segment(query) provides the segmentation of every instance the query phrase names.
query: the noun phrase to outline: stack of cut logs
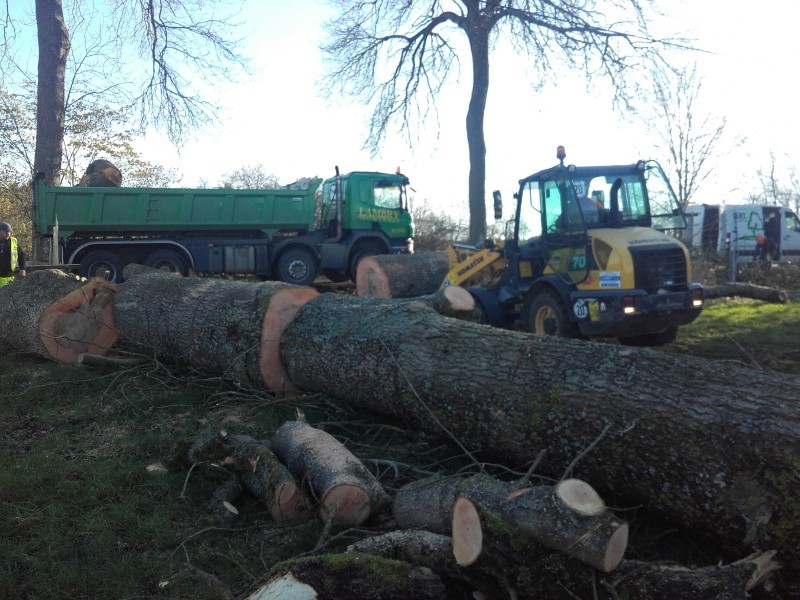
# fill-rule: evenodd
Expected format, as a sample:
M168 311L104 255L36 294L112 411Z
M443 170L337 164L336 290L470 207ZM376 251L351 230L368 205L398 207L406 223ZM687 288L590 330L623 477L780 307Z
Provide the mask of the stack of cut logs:
M79 280L55 271L37 271L0 289L0 315L8 333L0 341L0 353L25 352L68 363L113 363L112 349L182 364L282 394L293 389L326 394L360 409L402 420L410 427L455 439L477 456L495 458L517 468L542 455L537 468L559 482L545 488L487 477L421 480L399 490L391 500L399 531L358 542L347 553L349 569L340 585L386 580L387 560L411 587L395 597L446 597L442 590L456 584L493 597L746 598L749 590L771 586L777 598L800 594L800 378L650 350L529 335L472 323L470 297L457 287L415 299L352 297L281 284L176 277L172 274L129 268L123 284ZM192 460L224 464L238 475L214 499L217 515L230 519L237 495L247 490L263 500L276 521L297 519L313 497L321 518L344 524L368 524L370 516L389 504L387 495L350 453L330 451L336 445L307 424L291 422L276 432L269 443L213 431L193 448ZM628 526L606 509L600 495L634 504L712 545L729 560L727 566L649 565L623 559ZM345 565L318 556L294 561L271 584L313 587L327 572ZM376 596L343 588L341 593L325 589L325 598ZM363 479L364 489L354 489L354 479Z

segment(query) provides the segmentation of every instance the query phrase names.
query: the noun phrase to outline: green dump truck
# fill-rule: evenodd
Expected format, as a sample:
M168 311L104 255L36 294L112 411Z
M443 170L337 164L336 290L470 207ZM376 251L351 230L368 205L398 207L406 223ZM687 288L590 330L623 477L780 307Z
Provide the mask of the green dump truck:
M413 231L407 196L408 177L400 173L356 172L340 175L337 168L337 175L326 180L305 179L279 189L207 189L45 186L39 177L34 182L34 259L38 262L78 264L80 274L87 277L104 276L115 282L122 282L124 265L135 263L184 274L254 274L265 280L269 279L307 286L321 273L338 282L354 277L358 263L365 256L409 252Z

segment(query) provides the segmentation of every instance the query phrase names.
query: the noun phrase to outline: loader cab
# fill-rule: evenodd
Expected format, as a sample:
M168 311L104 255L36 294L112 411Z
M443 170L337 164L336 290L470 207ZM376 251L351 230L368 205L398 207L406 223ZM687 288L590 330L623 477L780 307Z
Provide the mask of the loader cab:
M560 164L520 180L520 188L517 194L517 222L512 244L519 249L520 259L518 270L520 277L554 274L568 284L577 284L585 280L590 270L597 267L592 251L592 238L596 231L637 227L674 230L685 228L686 223L678 202L660 166L654 161L642 161L629 165L578 167L565 164Z

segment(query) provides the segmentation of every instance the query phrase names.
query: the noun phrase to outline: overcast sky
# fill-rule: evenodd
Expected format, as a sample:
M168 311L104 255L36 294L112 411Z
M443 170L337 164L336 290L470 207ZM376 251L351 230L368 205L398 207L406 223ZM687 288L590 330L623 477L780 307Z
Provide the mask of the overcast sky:
M247 22L245 52L252 57L253 77L218 91L223 101L222 126L202 132L177 155L164 140L153 134L141 148L146 159L179 168L185 186L196 186L201 179L216 186L225 174L246 165L259 165L285 183L309 175L330 176L338 164L342 170L394 170L399 166L409 176L418 197L448 210L466 212L468 160L464 122L469 92L469 62L464 67L461 86L454 86L437 104L439 114L438 139L432 135L438 128L428 123L412 150L400 135L393 136L380 155L374 158L362 149L368 112L344 99L331 101L319 97L318 83L324 68L318 48L323 39L322 22L329 11L320 0L245 0L241 17ZM772 150L781 177L799 157L795 58L800 56L800 37L795 31L800 4L778 0L761 0L757 5L741 0L671 0L660 8L674 11L662 26L666 32L696 37L696 45L710 51L696 56L703 79L703 109L728 119L728 140L745 136L749 142L720 158L716 173L701 187L695 201L712 203L740 201L757 188L757 170L770 168ZM527 82L522 62L512 56L494 56L491 65L491 84L486 117L487 161L487 195L499 188L509 200L520 178L555 163L555 146L565 144L569 163L631 163L641 158L654 158L666 164L666 157L654 154L650 133L642 123L613 110L609 92L600 86L588 92L580 73L560 73L543 93L535 93Z

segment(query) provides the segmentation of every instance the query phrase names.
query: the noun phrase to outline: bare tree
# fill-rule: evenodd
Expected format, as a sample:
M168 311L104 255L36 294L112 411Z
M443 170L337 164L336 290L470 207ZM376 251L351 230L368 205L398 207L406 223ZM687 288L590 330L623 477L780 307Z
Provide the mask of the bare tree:
M65 24L61 0L36 0L36 16L39 53L38 66L37 117L36 149L34 160L34 172L44 172L44 180L49 185L54 185L60 173L63 150L65 107L65 70L70 47L69 35Z
M466 121L466 129L470 163L469 184L470 240L482 241L486 229L485 184L486 153L484 121L490 78L489 62L490 54L501 34L517 51L531 56L534 87L540 87L557 67L581 68L589 77L607 76L614 87L617 101L627 101L626 85L631 81L629 68L637 66L638 60L677 40L656 40L648 33L645 7L651 4L650 0L617 0L599 8L596 0L553 2L537 0L406 0L329 0L340 13L326 25L331 39L323 48L334 66L327 78L329 92L341 91L361 97L372 104L373 112L366 144L376 151L386 134L390 123L399 121L400 127L408 130L412 121L436 114L435 100L451 73L458 70L460 58L456 35L466 35L471 62L472 86Z
M788 168L788 181L778 177L778 165L774 152L770 150L770 163L768 171L759 168L757 175L761 190L750 193L748 199L750 203L792 207L796 212L800 212L800 180L794 167Z
M108 15L104 21L98 3L91 8L98 13L84 14L85 4L76 0L71 4L73 23L89 38L114 38L113 49L105 43L90 43L75 68L85 75L81 80L71 79L69 89L74 101L79 102L91 96L97 99L112 97L124 108L138 107L140 128L150 123L164 130L175 143L180 144L192 130L213 118L215 109L198 91L200 85L231 76L235 67L245 67L245 60L237 53L237 43L227 35L231 17L219 18L214 16L222 2L210 0L106 0ZM65 97L65 71L71 42L61 0L36 0L37 33L39 46L37 120L37 144L34 169L45 173L46 183L56 183L63 156ZM25 76L24 66L17 64L9 52L9 41L16 39L16 28L23 22L12 17L6 4L5 26L15 32L13 39L4 31L6 44L0 50L5 57L4 73L8 65ZM138 60L131 59L131 49L138 51Z
M652 106L658 118L648 123L660 142L655 146L668 155L667 171L674 173L673 182L677 183L676 195L682 205L688 204L700 185L713 171L712 159L715 155L718 144L723 137L727 122L726 117L699 112L697 102L702 90L702 78L697 75L697 68L695 64L689 71L662 69L652 71L654 93Z

